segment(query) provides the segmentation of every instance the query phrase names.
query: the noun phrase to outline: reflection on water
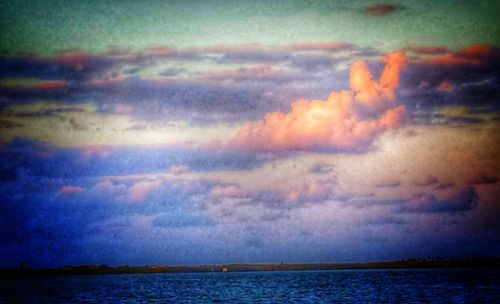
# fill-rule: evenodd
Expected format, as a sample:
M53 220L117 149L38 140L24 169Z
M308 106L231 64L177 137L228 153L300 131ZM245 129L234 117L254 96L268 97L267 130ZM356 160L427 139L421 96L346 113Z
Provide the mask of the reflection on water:
M428 269L426 270L353 270L319 271L258 272L139 274L74 276L28 277L0 278L0 302L19 302L38 303L42 302L69 303L81 302L90 303L120 302L139 303L163 303L167 302L184 303L274 303L278 302L297 303L378 303L382 302L405 303L471 303L498 303L500 299L500 269Z

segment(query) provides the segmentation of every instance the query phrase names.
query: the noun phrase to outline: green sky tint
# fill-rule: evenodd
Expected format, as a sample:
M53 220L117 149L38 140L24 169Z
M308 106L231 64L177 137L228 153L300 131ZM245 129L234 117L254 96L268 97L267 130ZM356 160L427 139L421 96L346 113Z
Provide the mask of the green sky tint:
M458 48L478 42L500 46L499 23L496 19L500 6L497 1L421 1L402 4L395 1L388 2L400 8L391 13L378 16L371 16L364 13L363 9L374 1L157 1L2 1L0 13L1 53L29 52L48 54L62 50L73 49L100 53L109 47L138 48L154 45L171 45L182 47L226 44L259 43L268 45L295 43L309 41L347 41L363 46L377 46L388 49L394 49L411 44L442 45L453 48Z

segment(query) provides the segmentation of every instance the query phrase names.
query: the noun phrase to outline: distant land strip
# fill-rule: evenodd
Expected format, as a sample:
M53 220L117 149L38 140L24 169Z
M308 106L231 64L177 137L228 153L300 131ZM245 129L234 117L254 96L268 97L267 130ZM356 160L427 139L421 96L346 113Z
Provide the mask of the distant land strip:
M479 258L445 259L438 258L428 259L408 259L392 261L362 262L334 263L290 263L268 264L229 264L186 266L153 265L137 266L124 266L112 267L105 265L96 265L66 266L58 268L32 268L26 267L22 262L20 268L0 268L0 276L15 275L86 275L109 274L136 274L159 273L190 273L213 272L237 272L260 271L287 271L310 270L333 270L366 269L395 269L438 268L500 268L500 257L490 257L488 258Z

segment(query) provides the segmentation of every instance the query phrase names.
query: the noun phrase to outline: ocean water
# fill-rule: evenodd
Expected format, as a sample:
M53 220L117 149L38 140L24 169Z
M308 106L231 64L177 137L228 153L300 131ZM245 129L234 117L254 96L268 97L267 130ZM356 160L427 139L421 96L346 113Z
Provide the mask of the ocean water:
M416 269L414 270L357 270L258 272L192 273L103 275L8 277L0 277L0 303L144 303L286 303L500 303L500 269Z

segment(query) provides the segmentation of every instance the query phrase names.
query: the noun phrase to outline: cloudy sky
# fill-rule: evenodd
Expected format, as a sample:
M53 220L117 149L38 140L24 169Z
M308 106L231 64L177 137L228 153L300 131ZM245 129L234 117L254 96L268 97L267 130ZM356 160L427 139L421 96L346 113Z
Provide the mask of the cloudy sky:
M500 7L497 1L247 1L13 1L0 3L0 258L0 267L16 267L22 259L31 267L54 267L71 264L106 264L110 265L364 261L424 257L500 256L500 101L500 27L497 20Z

